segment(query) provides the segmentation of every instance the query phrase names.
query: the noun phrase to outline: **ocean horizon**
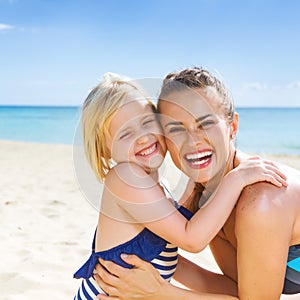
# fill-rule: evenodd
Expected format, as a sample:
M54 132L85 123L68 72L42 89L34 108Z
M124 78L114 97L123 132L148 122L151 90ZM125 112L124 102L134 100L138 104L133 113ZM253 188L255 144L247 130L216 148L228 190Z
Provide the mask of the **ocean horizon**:
M300 107L237 107L236 110L239 114L239 126L236 143L238 149L247 152L254 153L279 154L300 155ZM79 122L81 110L81 106L26 106L2 105L0 108L0 139L3 140L71 145L74 141L75 132Z

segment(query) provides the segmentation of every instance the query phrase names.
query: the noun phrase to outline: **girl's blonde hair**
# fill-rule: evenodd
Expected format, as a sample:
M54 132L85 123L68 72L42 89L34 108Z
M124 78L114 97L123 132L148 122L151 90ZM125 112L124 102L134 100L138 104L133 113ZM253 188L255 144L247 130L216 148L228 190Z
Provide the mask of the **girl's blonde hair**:
M137 90L143 94L143 92L140 87L126 77L111 73L105 73L103 77L103 81L92 89L84 102L82 110L81 119L83 138L83 142L86 156L94 172L101 181L104 181L106 175L112 167L113 163L111 159L111 154L106 142L106 139L109 135L109 129L110 121L121 106L128 93L133 90ZM155 109L153 103L148 99L147 99L153 107Z

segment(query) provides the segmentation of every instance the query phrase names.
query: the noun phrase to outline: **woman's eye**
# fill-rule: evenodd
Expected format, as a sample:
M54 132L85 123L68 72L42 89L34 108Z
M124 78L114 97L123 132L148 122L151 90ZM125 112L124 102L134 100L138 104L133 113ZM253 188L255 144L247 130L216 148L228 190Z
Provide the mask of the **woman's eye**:
M184 131L186 130L182 127L173 127L169 129L168 132L169 133L174 133Z
M202 122L199 126L201 128L207 127L214 124L214 121L210 120Z

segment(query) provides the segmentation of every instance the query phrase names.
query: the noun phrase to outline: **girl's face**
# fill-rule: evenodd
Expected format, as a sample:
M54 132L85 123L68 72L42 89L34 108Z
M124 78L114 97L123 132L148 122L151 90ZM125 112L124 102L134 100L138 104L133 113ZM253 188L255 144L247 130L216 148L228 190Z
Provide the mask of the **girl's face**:
M164 159L166 152L166 147L160 124L158 122L151 106L145 98L141 98L141 94L137 92L131 92L120 108L113 117L110 123L109 128L110 137L108 139L108 146L111 152L111 157L116 163L127 162L133 162L144 168L147 173L155 171L160 167Z
M167 147L176 166L184 172L189 177L195 181L205 184L210 180L216 176L227 171L228 165L228 160L233 152L233 147L232 138L235 134L237 130L237 114L233 123L229 124L225 116L216 93L212 90L191 89L186 91L175 92L160 102L161 123L165 134Z

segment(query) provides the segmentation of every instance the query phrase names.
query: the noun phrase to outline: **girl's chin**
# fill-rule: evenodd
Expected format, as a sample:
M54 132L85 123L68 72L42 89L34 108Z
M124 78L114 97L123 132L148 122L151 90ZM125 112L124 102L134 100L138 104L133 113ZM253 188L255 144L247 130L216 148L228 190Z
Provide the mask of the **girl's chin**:
M143 169L145 170L145 172L149 174L152 173L158 172L159 168L161 167L162 163L158 164L139 164L141 163L137 164Z
M162 164L164 160L164 156L163 156L159 154L156 155L151 157L145 161L142 160L140 161L141 163L149 168L153 169L156 168L158 169Z
M150 172L154 172L158 171L162 164L162 162L158 164L152 164L147 166L148 169L152 171Z

